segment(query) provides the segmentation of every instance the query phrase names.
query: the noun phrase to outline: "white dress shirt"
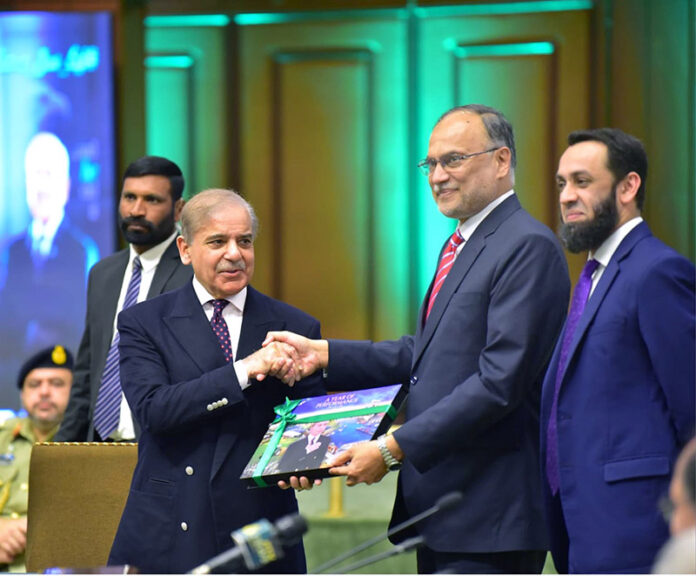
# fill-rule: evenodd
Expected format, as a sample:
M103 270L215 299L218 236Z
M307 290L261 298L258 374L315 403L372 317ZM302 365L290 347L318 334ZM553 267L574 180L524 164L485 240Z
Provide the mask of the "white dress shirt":
M479 212L458 225L459 234L465 239L457 248L456 255L457 257L466 243L477 228L493 210L508 198L514 194L514 190L512 189L491 202Z
M590 252L587 259L594 259L598 261L599 265L593 274L592 279L592 284L590 294L590 298L593 293L604 271L608 265L614 253L626 236L638 225L644 220L639 216L628 221L615 230L599 247L594 253Z

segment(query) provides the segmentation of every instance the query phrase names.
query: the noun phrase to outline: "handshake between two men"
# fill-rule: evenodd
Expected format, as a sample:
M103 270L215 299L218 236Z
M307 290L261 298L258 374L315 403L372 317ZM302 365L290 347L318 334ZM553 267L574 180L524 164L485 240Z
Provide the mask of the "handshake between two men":
M243 360L249 377L261 381L267 376L275 376L290 387L298 381L328 366L329 354L328 340L313 340L291 332L268 332L263 347ZM346 484L352 486L359 483L372 484L380 481L389 470L377 441L370 441L355 445L340 454L330 463L329 474L347 477ZM305 477L291 477L289 483L279 482L280 487L286 489L291 487L297 490L310 489L315 485L321 484L320 478L313 482ZM385 439L387 450L395 460L401 461L404 455L392 435L387 435Z

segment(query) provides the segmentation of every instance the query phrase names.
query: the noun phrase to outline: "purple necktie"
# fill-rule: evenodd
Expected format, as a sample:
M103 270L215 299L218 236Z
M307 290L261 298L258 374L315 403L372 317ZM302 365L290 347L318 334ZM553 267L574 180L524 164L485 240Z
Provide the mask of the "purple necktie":
M218 299L210 301L213 305L214 309L213 315L210 322L211 326L219 341L227 362L229 363L233 360L233 356L228 327L226 322L222 316L222 311L229 303L229 301L225 299Z
M439 262L430 296L426 313L426 320L427 320L442 285L452 266L455 259L458 246L464 242L464 239L461 235L458 229L452 234Z
M93 420L95 428L102 440L106 440L117 428L120 418L121 395L122 389L120 381L119 364L119 354L118 345L120 340L119 333L116 332L108 353L97 398ZM136 303L139 293L141 277L141 262L137 255L132 262L132 274L121 310L124 310Z
M575 288L571 305L562 338L562 342L556 375L553 401L549 418L547 430L546 465L546 475L553 495L557 494L559 487L558 433L557 428L557 413L559 392L563 375L566 367L573 337L589 297L592 284L592 276L600 263L591 258L585 265Z

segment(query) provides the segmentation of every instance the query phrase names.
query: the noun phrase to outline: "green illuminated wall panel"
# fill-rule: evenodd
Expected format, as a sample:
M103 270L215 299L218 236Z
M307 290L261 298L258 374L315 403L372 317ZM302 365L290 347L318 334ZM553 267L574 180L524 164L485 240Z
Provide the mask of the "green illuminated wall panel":
M190 56L181 55L146 57L146 89L148 96L146 103L146 112L147 124L146 141L147 153L166 157L177 163L182 170L189 185L187 192L191 192L191 184L195 185L195 164L190 144L193 140L193 98L192 81L194 61Z
M146 49L147 153L167 156L181 165L186 181L186 197L206 187L230 187L229 160L228 156L229 106L227 83L226 25L230 22L229 18L165 16L146 18L145 45Z

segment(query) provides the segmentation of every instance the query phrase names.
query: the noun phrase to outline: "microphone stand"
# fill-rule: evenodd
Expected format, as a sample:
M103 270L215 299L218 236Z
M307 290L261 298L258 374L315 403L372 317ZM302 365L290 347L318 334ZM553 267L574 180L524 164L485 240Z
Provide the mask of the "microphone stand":
M416 549L422 545L425 540L422 536L412 538L408 539L390 549L368 557L350 564L342 569L343 573L351 572L359 569L363 567L391 557L396 555Z
M408 528L426 518L438 512L449 508L461 502L462 496L460 492L453 492L444 496L437 501L434 506L395 526L386 533L387 538ZM384 539L386 535L382 534L370 539L354 548L323 564L313 570L310 574L320 574L342 562L348 558L373 546Z

